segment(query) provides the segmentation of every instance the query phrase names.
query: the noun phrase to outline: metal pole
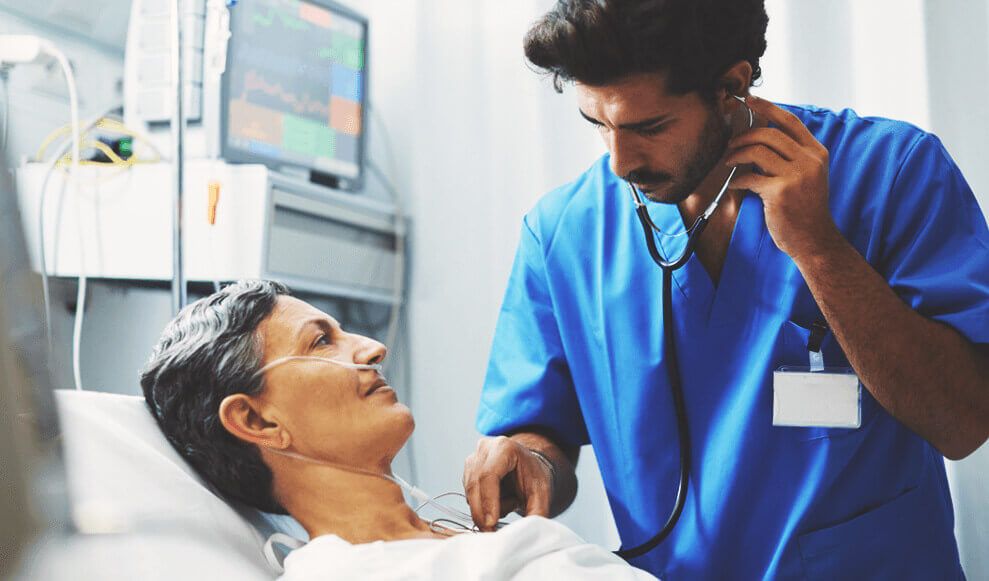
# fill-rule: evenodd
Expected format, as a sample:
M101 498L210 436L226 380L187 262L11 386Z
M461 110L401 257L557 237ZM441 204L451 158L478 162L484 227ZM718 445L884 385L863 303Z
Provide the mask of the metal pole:
M182 0L173 0L173 34L172 69L175 86L175 107L171 121L173 148L173 257L172 297L173 314L177 314L186 303L187 288L183 265L182 240L182 206L184 191L184 168L183 149L185 124L184 105L184 90L183 75L184 59L182 39Z

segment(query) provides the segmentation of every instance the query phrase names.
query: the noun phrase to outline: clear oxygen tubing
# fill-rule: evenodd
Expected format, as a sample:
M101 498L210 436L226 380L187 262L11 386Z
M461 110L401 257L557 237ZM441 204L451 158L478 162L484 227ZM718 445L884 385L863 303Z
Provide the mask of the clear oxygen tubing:
M357 370L372 370L381 374L384 367L380 364L361 364L321 357L313 356L285 356L269 363L258 370L251 378L255 378L261 375L266 371L272 368L280 365L286 362L299 360L306 361L328 362L340 366Z
M421 503L414 511L416 515L424 506L428 505L433 507L449 517L433 519L429 524L431 530L438 532L437 528L443 528L436 523L448 523L460 529L464 532L478 532L469 515L435 502L439 498L449 495L455 495L459 493L446 493L432 497L416 487L409 484L403 479L396 475L375 472L347 465L319 460L295 453L266 447L270 452L312 463L337 468L343 470L384 478L396 484ZM292 550L305 546L304 542L282 533L273 533L267 540L263 549L264 558L277 570L284 571L282 560L277 558L273 545L277 543L288 547ZM451 535L457 532L447 528ZM498 527L504 526L505 523L499 523Z
M379 477L391 481L407 492L418 501L422 503L417 510L421 509L423 505L428 505L443 513L458 525L469 529L473 527L473 521L470 515L434 501L432 496L407 482L398 475L377 472L340 463L320 460L296 453L269 447L265 448L273 453L315 464L331 467L347 471Z
M650 255L663 272L663 315L665 360L669 374L671 391L677 422L680 467L677 493L673 509L661 530L645 543L629 548L621 548L614 553L625 560L641 556L655 549L673 530L684 508L689 481L689 468L691 460L691 451L681 376L675 346L672 299L672 273L687 263L693 254L698 239L728 188L737 168L732 168L720 191L701 217L685 233L689 235L681 257L671 260L664 259L657 249L653 231L664 234L652 221L634 185L628 183L645 236ZM754 126L754 115L743 98L733 95L745 106L749 116L749 130Z

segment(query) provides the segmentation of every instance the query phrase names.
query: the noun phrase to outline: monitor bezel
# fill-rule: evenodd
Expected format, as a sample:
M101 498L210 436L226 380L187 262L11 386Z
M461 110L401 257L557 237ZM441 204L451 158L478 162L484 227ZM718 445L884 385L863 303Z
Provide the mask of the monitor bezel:
M257 163L265 165L275 172L282 172L287 168L315 172L335 178L338 183L336 189L348 191L356 191L363 188L366 175L366 149L368 129L367 123L369 95L370 73L369 60L370 50L369 21L367 17L346 6L331 0L300 0L326 9L357 21L362 27L364 36L360 124L361 130L358 140L358 170L356 178L308 165L280 161L253 153L245 149L234 147L229 144L229 96L231 79L229 46L227 57L227 64L222 75L220 97L220 155L226 161L236 163ZM231 39L236 32L234 25L235 19L230 17L230 27ZM237 9L236 4L229 9Z

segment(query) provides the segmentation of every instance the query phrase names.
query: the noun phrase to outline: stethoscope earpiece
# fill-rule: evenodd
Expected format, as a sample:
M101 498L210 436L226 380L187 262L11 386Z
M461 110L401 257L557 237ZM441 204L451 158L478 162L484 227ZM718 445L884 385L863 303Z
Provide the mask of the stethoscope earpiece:
M731 96L737 100L745 107L747 112L749 116L749 122L748 129L752 129L754 125L754 115L751 109L748 105L745 97L740 96L732 94Z

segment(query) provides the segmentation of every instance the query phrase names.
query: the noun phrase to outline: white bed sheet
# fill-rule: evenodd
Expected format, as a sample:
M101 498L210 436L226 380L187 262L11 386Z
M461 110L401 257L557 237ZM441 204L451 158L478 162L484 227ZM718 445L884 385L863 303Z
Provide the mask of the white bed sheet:
M567 527L552 520L534 516L521 519L494 533L462 534L446 539L411 540L353 545L333 535L319 536L303 547L291 552L285 560L285 573L278 581L329 581L359 579L363 581L509 581L591 580L608 581L635 581L656 580L651 574L632 567L610 552L596 545L588 544Z

